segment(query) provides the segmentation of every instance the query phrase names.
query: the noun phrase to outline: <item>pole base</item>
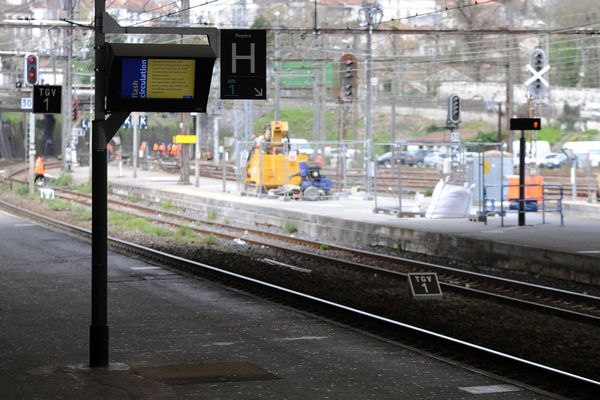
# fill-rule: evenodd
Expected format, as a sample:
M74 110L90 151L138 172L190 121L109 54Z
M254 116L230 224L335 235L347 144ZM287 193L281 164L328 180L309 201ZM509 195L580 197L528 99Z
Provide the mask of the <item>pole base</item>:
M105 325L103 326L98 326L90 325L90 356L89 363L90 367L108 367L109 363L109 359L108 355L109 351L109 327Z

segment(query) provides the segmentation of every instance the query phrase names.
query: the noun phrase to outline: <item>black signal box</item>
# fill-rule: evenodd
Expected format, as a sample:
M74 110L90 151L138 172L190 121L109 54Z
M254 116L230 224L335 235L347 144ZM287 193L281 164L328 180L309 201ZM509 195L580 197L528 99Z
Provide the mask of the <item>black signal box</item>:
M517 131L541 130L541 118L511 118L510 123L510 130Z

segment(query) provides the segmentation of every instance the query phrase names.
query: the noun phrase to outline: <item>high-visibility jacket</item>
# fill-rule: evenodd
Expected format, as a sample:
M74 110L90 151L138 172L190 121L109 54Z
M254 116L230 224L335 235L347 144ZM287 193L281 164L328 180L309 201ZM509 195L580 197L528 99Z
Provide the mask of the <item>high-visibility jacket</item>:
M153 151L157 152L159 149L159 145L156 141L153 146Z
M37 157L36 162L35 160L34 174L45 175L45 165L44 161L42 157Z

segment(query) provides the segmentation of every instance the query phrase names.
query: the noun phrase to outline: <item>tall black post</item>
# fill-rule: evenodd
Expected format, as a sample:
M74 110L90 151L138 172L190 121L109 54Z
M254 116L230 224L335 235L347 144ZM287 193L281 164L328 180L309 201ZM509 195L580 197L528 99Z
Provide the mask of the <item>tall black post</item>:
M92 264L91 316L90 337L90 367L108 367L109 335L107 321L107 165L105 121L105 35L103 31L103 18L105 11L105 0L95 0L95 117L93 122L92 153Z
M525 139L525 134L523 130L521 132L519 144L520 151L519 156L519 192L518 215L518 226L525 226L525 154L526 150Z

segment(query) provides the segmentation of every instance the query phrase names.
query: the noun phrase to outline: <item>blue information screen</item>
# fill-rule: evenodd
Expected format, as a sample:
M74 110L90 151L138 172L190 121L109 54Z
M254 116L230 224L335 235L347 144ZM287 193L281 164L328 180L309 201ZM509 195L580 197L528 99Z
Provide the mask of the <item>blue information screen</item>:
M148 59L123 58L122 63L121 94L122 98L136 98L145 99L147 96Z

